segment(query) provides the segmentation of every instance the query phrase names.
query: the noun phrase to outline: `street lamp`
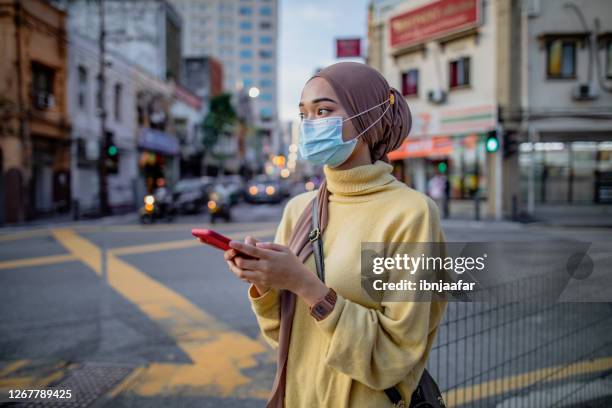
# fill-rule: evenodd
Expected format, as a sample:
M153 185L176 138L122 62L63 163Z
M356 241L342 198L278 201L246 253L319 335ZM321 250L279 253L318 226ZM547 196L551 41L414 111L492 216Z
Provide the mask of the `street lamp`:
M254 98L258 97L260 93L260 90L256 87L251 87L248 92L249 97Z

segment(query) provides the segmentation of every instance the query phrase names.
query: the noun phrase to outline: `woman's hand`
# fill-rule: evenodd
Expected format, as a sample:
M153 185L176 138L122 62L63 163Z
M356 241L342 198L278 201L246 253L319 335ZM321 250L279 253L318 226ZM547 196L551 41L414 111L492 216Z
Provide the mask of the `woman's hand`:
M288 247L273 243L259 243L251 244L252 238L248 237L244 244L233 240L230 244L231 250L226 251L226 260L232 272L242 279L255 284L261 295L260 287L267 289L271 287L279 289L288 289L304 299L309 304L313 304L327 294L328 289L297 257ZM238 253L243 253L251 256L257 259L248 259L240 257Z
M239 256L238 252L234 249L230 249L224 252L224 258L228 264L230 270L236 274L232 268L230 262L237 256ZM247 279L242 277L237 274L240 279L248 283L253 283L259 295L266 293L270 288L261 284L251 282ZM257 242L253 237L247 236L245 239L245 243L249 245L256 246Z

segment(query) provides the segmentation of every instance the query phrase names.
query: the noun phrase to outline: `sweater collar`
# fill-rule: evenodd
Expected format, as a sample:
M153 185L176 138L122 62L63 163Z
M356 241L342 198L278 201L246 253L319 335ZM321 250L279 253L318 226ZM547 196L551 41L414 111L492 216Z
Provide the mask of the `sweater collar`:
M359 166L344 170L338 170L325 165L324 169L324 173L326 177L328 190L335 195L342 195L353 196L371 193L379 190L380 188L393 182L395 178L391 173L393 169L391 165L379 160L372 164Z

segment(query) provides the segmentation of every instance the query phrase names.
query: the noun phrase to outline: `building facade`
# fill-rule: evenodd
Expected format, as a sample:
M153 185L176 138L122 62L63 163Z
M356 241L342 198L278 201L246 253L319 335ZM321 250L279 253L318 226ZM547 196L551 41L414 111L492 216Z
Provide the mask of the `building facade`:
M404 1L382 0L372 2L370 7L368 63L382 72L392 85L400 89L411 107L414 122L409 138L399 150L391 154L400 175L409 184L422 191L427 191L427 183L435 174L444 173L448 179L450 200L479 198L486 201L486 213L496 218L512 217L522 213L535 214L537 205L551 203L574 204L591 204L603 202L610 196L610 142L612 138L609 64L612 4L605 1L576 1L564 3L548 0L517 1L513 0L424 0Z
M495 131L497 124L497 99L496 88L498 76L494 67L497 48L497 6L492 2L485 3L480 0L456 0L424 1L374 2L370 8L369 44L368 63L383 73L391 85L401 91L410 106L413 122L410 136L401 148L389 155L396 165L396 174L408 184L421 191L427 191L428 183L436 174L444 174L449 182L449 195L452 200L465 200L477 197L487 199L492 196L490 177L495 158L486 155L484 143L489 132Z
M0 113L2 120L0 127L0 158L3 176L0 185L2 220L6 222L20 222L41 214L68 211L70 204L70 126L66 93L67 61L68 52L65 25L66 16L64 12L43 1L36 0L25 2L2 0L0 4L0 40L3 46L2 57L0 61Z
M223 82L225 90L235 93L240 90L255 87L259 90L257 97L253 98L253 106L255 125L266 132L269 138L275 138L277 131L277 104L278 16L278 0L171 0L173 4L182 16L184 22L183 53L185 57L211 56L221 61L223 68Z
M601 0L560 2L552 0L527 1L520 17L521 25L513 26L521 43L520 73L523 80L521 86L521 111L507 112L508 123L516 128L520 144L518 164L523 201L527 209L537 214L540 209L550 206L582 206L612 204L612 2Z
M135 136L137 123L135 90L131 78L135 68L121 56L111 52L106 53L104 109L107 113L105 122L106 134L102 135L100 115L101 103L98 77L100 65L99 44L73 30L69 34L68 103L72 126L72 155L71 164L73 200L79 213L96 212L99 208L99 163L101 151L107 141L117 148L116 168L111 168L106 177L107 181L109 207L113 209L130 208L135 204L134 188L137 177L137 149Z
M167 0L131 1L103 1L100 8L100 2L84 0L56 0L56 2L69 11L70 16L69 23L70 29L96 40L99 38L101 17L103 11L104 19L105 42L107 49L121 55L151 75L162 80L173 79L180 82L181 69L182 41L182 27L183 23L180 16Z

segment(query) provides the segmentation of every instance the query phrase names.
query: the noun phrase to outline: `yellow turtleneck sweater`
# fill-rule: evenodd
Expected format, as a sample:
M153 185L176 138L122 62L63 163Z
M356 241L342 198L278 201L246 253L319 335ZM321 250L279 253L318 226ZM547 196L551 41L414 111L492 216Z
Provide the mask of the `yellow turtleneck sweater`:
M336 407L392 407L391 403L383 390L396 384L404 399L409 400L423 370L446 304L442 302L374 302L361 290L360 248L361 242L440 242L444 240L436 206L429 198L396 180L391 173L393 166L378 160L375 164L360 166L346 170L324 169L330 194L328 225L323 236L326 278L326 285L335 289L338 299L334 309L326 318L318 322L309 313L308 305L301 299L297 299L288 358L285 406L289 408ZM250 285L248 295L264 337L274 348L278 347L279 325L279 291L272 288L258 298L256 288ZM294 225L306 206L314 197L317 192L307 192L288 201L274 241L286 246ZM316 274L314 259L311 255L306 262L308 268Z

